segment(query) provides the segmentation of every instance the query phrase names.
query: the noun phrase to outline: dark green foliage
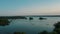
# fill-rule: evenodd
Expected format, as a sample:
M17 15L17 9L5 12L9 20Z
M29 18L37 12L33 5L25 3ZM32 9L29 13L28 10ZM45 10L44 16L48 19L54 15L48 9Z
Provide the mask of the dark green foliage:
M28 19L24 16L1 16L0 19Z
M47 18L44 18L40 17L39 20L43 20Z
M31 17L29 17L29 20L33 20L33 18Z
M60 22L54 24L55 27L53 31L57 32L57 34L60 34Z
M0 19L0 26L4 26L9 24L11 22L7 19Z
M55 28L60 28L60 22L54 24Z

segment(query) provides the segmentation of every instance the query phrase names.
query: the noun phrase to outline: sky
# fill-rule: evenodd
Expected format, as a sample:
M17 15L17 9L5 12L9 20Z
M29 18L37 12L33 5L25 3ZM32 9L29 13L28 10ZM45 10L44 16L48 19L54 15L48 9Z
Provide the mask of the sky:
M0 0L0 16L9 16L22 15L60 15L60 0Z

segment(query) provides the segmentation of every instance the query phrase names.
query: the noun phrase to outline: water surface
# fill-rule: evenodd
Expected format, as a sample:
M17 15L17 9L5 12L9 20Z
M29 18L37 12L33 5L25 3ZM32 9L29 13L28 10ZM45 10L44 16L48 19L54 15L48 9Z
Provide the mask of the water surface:
M23 19L19 19L13 20L12 21L8 26L0 26L0 34L13 34L13 32L26 32L28 34L37 34L37 33L45 30L51 32L54 28L53 24L58 23L56 22L60 21L60 17L43 17L48 19L44 20L39 20L39 17L32 17L35 19L31 20L27 19L28 20Z

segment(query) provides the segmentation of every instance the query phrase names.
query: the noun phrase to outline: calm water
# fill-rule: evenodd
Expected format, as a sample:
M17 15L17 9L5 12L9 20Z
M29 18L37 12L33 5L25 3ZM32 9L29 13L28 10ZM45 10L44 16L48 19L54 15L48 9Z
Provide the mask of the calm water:
M40 32L44 30L46 30L50 32L54 29L54 28L53 24L59 21L60 21L60 17L44 17L48 19L44 20L39 20L39 17L32 17L35 19L31 20L27 19L27 20L20 19L12 20L12 22L7 26L0 26L0 34L10 34L8 33L13 34L13 32L26 32L28 34L38 34L36 33ZM49 24L49 25L48 26L48 24Z

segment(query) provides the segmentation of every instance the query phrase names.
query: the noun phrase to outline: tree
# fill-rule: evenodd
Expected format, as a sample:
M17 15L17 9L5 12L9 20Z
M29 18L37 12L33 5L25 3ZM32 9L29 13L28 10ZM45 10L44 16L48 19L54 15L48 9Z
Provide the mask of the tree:
M54 24L55 27L53 31L56 32L58 33L56 34L60 34L60 22Z

